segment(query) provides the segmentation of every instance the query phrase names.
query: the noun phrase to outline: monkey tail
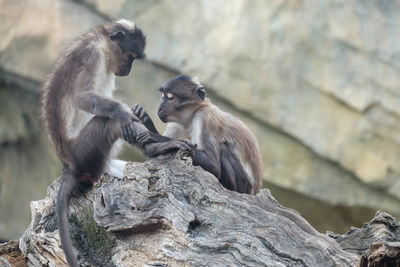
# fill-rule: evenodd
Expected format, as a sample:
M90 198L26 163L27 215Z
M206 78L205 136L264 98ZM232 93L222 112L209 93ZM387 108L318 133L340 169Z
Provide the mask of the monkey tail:
M75 189L76 189L78 185L78 181L72 172L68 167L65 167L63 172L62 179L62 183L60 187L56 205L57 218L59 231L62 247L68 263L71 267L79 267L78 261L73 248L72 241L70 236L69 227L68 215L69 207L69 202Z

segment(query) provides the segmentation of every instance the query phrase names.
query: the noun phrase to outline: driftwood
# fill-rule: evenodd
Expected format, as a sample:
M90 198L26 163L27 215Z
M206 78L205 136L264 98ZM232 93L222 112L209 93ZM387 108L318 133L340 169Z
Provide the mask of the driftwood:
M25 257L19 248L19 242L17 241L11 241L9 242L4 244L0 244L0 266L11 267L11 266L16 267L23 267L27 265L27 261Z
M400 222L390 215L384 212L380 212L378 211L374 218L368 223L364 224L362 228L353 228L347 233L343 235L339 235L332 233L327 233L332 237L337 240L343 249L357 254L361 256L359 267L400 266Z
M122 181L105 175L95 184L93 189L87 192L82 192L71 201L70 215L71 231L81 266L354 266L359 264L360 255L366 254L370 243L394 240L382 237L392 234L395 240L400 232L397 220L385 213L378 213L374 220L360 229L354 229L342 236L331 233L325 235L318 232L296 212L280 205L271 195L269 190L265 189L255 196L244 195L224 189L214 176L191 164L191 158L179 153L150 160L144 163L129 163L125 171L126 176ZM27 266L65 266L65 260L60 244L54 207L56 194L60 183L58 179L48 189L47 198L31 202L32 216L32 223L19 242L19 247L25 257ZM0 260L7 261L7 253L0 253ZM393 219L391 229L379 232L384 227L388 226ZM369 254L362 257L368 262ZM362 240L359 244L356 238Z

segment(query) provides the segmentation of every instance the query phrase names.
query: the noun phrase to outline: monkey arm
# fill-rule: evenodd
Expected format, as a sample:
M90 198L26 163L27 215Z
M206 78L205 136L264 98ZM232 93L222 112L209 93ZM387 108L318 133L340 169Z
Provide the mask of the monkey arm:
M216 147L213 143L207 134L202 135L201 146L194 150L193 165L202 167L204 170L208 171L214 175L219 179L221 175L221 170L220 157Z
M153 157L171 152L179 150L190 151L192 151L195 147L190 141L182 139L172 139L170 140L165 142L159 143L149 143L144 145L142 149L143 153L147 156L149 157Z
M76 99L76 107L80 109L96 115L98 116L111 118L119 121L123 124L129 123L133 120L137 121L138 119L132 112L129 107L120 102L107 97L101 96L91 91L87 91L78 94L75 99Z
M141 146L139 147L144 147L145 144L152 143L163 143L172 140L171 138L164 136L158 134L150 131L143 131L138 134L136 138L136 142Z
M153 157L175 151L179 149L183 150L190 151L194 150L196 146L191 143L190 141L182 139L173 139L154 133L150 132L144 125L137 122L131 122L134 126L135 130L135 137L136 143L145 155L149 157Z
M205 170L211 173L219 179L221 175L220 161L218 155L217 157L216 151L211 150L195 149L194 152L193 161L193 165L202 167Z

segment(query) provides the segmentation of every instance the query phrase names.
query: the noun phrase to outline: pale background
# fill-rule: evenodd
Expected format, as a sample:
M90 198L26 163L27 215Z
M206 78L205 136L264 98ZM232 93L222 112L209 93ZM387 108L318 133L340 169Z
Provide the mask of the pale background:
M181 73L198 76L205 85L212 100L223 108L241 118L255 132L261 147L264 165L264 184L283 205L296 209L320 231L329 230L344 233L352 225L361 226L362 222L370 220L379 208L400 217L400 10L399 1L322 0L275 0L267 1L223 0L189 1L185 0L119 1L81 0L0 0L0 240L17 239L30 223L29 201L43 198L50 183L60 175L60 164L51 151L39 117L40 87L60 53L72 39L96 25L122 17L136 21L146 34L148 42L146 61L135 64L130 76L118 79L116 97L130 105L140 103L147 108L151 116L162 126L155 113L159 100L158 87L169 78ZM141 158L127 147L122 158L134 160Z

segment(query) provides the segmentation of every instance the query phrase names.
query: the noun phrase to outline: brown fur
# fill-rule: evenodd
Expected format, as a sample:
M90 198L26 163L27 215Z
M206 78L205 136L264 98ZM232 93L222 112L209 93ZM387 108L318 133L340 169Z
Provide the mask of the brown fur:
M253 194L257 193L261 186L262 180L262 164L260 151L256 138L249 128L239 119L228 113L221 111L217 106L213 105L209 99L205 98L205 92L204 88L200 83L197 78L184 75L181 75L170 80L160 88L163 96L158 113L161 120L168 123L165 135L171 138L189 138L191 142L198 145L194 153L193 161L195 165L199 165L216 176L225 187L239 192Z
M204 101L199 104L199 108L195 112L193 116L200 115L204 118L202 124L204 128L203 133L212 137L215 141L216 148L219 154L219 143L226 141L235 145L241 153L242 161L250 165L253 174L254 184L252 193L256 194L262 186L262 164L261 155L258 143L254 134L242 121L232 115L221 110L211 102L207 97Z

